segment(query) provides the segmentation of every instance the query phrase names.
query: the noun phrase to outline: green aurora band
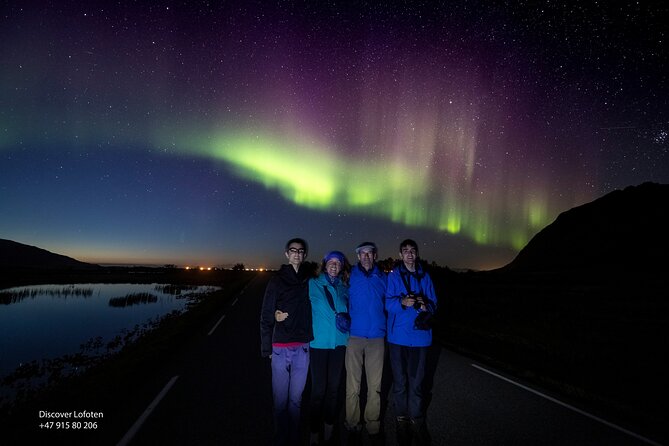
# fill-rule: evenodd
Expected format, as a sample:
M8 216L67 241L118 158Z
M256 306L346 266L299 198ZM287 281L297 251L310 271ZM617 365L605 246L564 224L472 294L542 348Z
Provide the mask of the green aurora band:
M411 227L423 227L458 235L464 235L481 245L501 245L521 249L536 232L548 223L549 214L546 206L540 199L500 200L462 190L463 185L442 176L430 168L424 152L410 150L396 153L394 159L360 159L338 154L335 149L308 142L249 132L230 134L220 134L212 138L193 137L170 145L183 148L186 152L220 160L229 165L238 176L263 184L266 188L276 190L286 199L300 206L316 210L348 212L386 218L396 223Z

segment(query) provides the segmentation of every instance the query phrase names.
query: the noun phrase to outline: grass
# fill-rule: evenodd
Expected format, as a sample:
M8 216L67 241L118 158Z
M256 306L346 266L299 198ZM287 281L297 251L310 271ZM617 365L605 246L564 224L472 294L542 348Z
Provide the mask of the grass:
M77 375L63 376L36 392L26 392L12 403L2 408L4 414L0 422L13 428L8 432L19 432L34 431L35 413L49 407L63 407L63 401L71 408L94 407L114 408L119 404L119 392L130 395L146 391L147 384L155 381L155 371L176 358L198 337L207 335L204 331L211 321L212 315L217 314L255 275L248 272L219 271L212 274L185 274L181 271L176 271L172 274L155 271L147 273L139 280L151 283L159 276L160 281L178 284L185 290L188 284L223 286L221 290L208 294L184 313L170 313L155 323L150 329L144 330L139 335L123 345L119 352L87 365L86 371ZM119 270L113 274L113 282L130 283L130 277ZM107 283L111 283L112 275L106 275ZM47 276L42 283L52 283Z

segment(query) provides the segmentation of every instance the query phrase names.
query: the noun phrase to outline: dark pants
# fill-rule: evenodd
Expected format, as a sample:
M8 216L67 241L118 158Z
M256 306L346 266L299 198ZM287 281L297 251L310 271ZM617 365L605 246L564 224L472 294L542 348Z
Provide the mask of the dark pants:
M338 413L339 392L345 357L346 346L338 346L334 349L323 349L311 348L311 357L310 361L311 377L312 386L311 390L310 421L311 432L318 432L323 424L335 424Z
M389 350L391 366L393 374L393 393L396 417L409 417L413 420L423 420L425 415L424 411L423 392L423 381L425 376L426 362L428 347L410 347L389 343Z
M271 360L274 409L275 432L274 445L295 445L299 443L299 429L302 395L306 382L310 359L309 347L306 343L304 346L288 347L273 347Z

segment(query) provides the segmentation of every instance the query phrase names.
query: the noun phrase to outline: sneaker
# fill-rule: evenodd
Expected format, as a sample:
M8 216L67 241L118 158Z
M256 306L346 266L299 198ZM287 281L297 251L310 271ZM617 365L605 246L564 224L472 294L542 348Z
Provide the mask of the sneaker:
M369 435L369 438L371 446L384 446L385 444L385 435L381 432L378 433Z
M362 446L363 442L362 441L362 432L359 430L350 430L346 429L343 436L342 441L343 446Z
M412 419L411 422L411 429L416 440L418 446L430 446L431 442L431 438L426 425L425 419Z
M411 446L412 442L412 436L411 423L410 418L401 416L396 418L396 430L397 442L399 446Z
M324 434L323 433L324 442L329 442L332 438L334 430L334 425L325 423L324 426L323 430Z

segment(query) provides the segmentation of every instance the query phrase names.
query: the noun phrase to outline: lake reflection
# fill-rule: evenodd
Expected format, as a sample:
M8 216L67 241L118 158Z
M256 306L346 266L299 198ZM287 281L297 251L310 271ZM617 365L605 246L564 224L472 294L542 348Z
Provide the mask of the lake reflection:
M12 288L0 290L0 376L6 375L21 364L36 360L53 358L79 352L81 347L92 339L98 339L98 344L105 344L121 333L175 311L184 311L194 297L220 289L212 286L180 286L165 284L79 284L75 285L44 285Z

